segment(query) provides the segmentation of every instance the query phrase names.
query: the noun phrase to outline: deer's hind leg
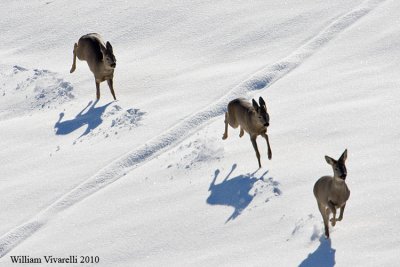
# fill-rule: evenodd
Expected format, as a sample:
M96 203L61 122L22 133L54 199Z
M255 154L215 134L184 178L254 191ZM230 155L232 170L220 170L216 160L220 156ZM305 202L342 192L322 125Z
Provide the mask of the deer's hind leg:
M228 129L229 115L227 111L225 114L225 121L224 119L225 127L225 131L222 138L223 140L227 139L228 135Z
M77 53L78 44L76 43L74 44L73 55L73 62L72 66L70 70L70 73L74 72L76 68L76 51Z

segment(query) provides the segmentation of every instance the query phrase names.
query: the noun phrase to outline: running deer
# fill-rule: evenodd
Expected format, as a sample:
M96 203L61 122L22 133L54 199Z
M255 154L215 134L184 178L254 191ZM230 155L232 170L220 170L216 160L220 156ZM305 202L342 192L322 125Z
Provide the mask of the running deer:
M269 117L264 99L261 96L259 99L259 105L253 98L251 103L244 99L240 98L231 101L228 105L228 110L225 114L225 131L222 138L224 141L228 136L228 124L235 129L240 126L240 132L239 137L243 136L245 131L249 133L251 142L256 153L257 158L260 169L261 167L260 155L256 141L256 138L260 135L265 138L267 143L268 149L268 158L271 159L272 157L272 153L267 132L267 128L269 125Z
M327 163L331 165L333 169L334 175L332 176L324 176L319 179L315 184L313 190L315 197L317 201L319 210L322 216L324 224L326 238L329 238L329 216L331 212L333 216L330 220L332 226L335 226L336 221L340 221L343 219L343 215L347 200L349 200L350 192L345 182L346 177L347 173L345 162L347 158L347 148L338 160L335 160L328 156L325 156ZM340 207L340 214L338 218L336 218L336 209Z
M97 101L100 97L100 83L107 80L107 82L114 100L116 100L113 85L113 80L114 70L116 66L116 59L113 53L113 48L109 42L105 43L100 35L96 33L92 33L82 36L77 43L74 44L73 55L73 63L71 68L70 73L74 72L76 68L76 57L81 60L85 60L88 64L89 67L95 78L96 88L96 95Z

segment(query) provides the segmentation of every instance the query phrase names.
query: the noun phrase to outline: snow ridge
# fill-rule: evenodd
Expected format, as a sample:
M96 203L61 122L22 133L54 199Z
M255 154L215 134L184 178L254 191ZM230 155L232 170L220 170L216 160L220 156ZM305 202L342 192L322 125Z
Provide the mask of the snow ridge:
M302 46L295 50L292 54L273 64L266 67L235 87L226 95L216 102L185 119L159 136L152 139L137 149L124 155L104 168L81 184L63 196L33 218L27 222L11 230L0 238L0 259L15 247L37 231L58 213L79 202L122 177L128 172L133 170L170 148L174 147L180 142L194 133L202 126L224 113L227 105L233 98L248 96L254 91L258 90L265 89L296 68L303 62L340 33L352 25L379 5L385 0L373 0L371 1L366 1L355 9L338 18L310 40Z

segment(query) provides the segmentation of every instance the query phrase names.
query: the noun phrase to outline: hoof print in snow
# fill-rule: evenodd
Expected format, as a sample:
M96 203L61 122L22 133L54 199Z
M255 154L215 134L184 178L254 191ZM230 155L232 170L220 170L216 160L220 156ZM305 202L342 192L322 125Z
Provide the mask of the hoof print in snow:
M132 108L125 110L121 107L117 105L110 106L113 102L100 106L96 106L97 102L90 101L87 106L80 111L73 119L64 119L65 113L63 112L59 114L58 120L55 124L54 127L56 135L65 135L70 134L82 128L85 129L82 134L78 138L79 142L98 136L102 136L105 138L118 135L118 131L130 130L133 128L138 126L140 121L145 113L137 109L132 109ZM76 139L74 143L76 145Z
M178 147L177 152L182 155L180 161L177 163L175 165L177 169L190 169L194 167L198 166L203 163L219 160L223 157L224 148L218 140L214 138L204 137L197 137L196 139L189 142L186 142ZM172 167L172 164L167 165Z
M278 187L280 183L276 181L271 177L267 179L264 178L268 171L264 172L260 177L256 177L256 172L249 174L239 175L235 177L229 178L236 168L237 164L234 164L231 170L223 180L223 181L217 184L216 181L220 171L216 170L212 181L209 188L210 195L207 199L207 203L211 205L219 205L230 206L234 208L234 210L230 217L225 221L228 222L236 218L251 204L256 196L263 196L267 195L268 197L266 202L273 197L277 196L275 192L279 192L279 196L282 192ZM253 208L257 208L258 206L254 204Z

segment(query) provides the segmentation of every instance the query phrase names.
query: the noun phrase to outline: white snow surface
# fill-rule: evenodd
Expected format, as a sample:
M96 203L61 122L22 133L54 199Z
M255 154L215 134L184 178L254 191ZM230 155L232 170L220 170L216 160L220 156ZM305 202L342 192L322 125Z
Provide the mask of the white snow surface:
M0 266L29 266L23 263L12 263L11 256L26 256L43 259L39 266L336 266L399 266L400 240L396 228L400 222L397 161L400 157L400 45L399 20L400 2L387 0L321 1L148 1L72 1L33 0L4 2L0 10L2 35L0 46L0 199L1 203L0 246ZM320 176L332 174L332 168L324 161L325 154L337 159L348 148L347 183L351 191L343 219L331 231L331 240L324 239L322 219L312 192L313 185ZM222 140L227 102L238 97L258 99L259 95L265 99L271 120L268 130L273 154L272 160L268 160L266 143L258 137L262 166L260 170L248 134L239 139L239 130L230 128L228 140ZM96 102L94 78L86 63L78 60L76 72L70 74L73 46L82 34L97 32L113 45L117 61L114 79L117 101L113 101L106 83L101 83L101 100ZM98 256L101 262L94 264L46 264L43 256Z

